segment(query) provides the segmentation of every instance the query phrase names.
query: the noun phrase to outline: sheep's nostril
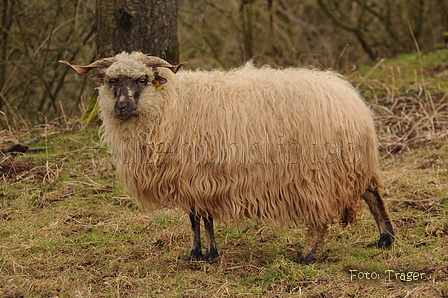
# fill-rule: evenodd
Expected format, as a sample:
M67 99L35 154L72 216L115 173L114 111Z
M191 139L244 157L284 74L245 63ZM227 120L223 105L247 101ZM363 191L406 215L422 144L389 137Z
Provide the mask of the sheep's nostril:
M121 110L125 109L130 105L128 104L119 104L118 103L117 108Z
M120 99L116 101L115 106L118 108L124 108L128 106L129 104L129 100L124 99L120 98Z

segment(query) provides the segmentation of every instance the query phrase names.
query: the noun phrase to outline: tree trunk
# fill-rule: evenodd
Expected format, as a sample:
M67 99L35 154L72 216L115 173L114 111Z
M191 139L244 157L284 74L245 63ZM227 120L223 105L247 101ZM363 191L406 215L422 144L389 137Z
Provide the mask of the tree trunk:
M0 43L0 110L4 104L3 99L1 95L5 92L6 88L6 79L7 57L9 29L10 29L13 21L14 4L14 0L2 0L0 4L0 30L1 34Z
M178 4L177 0L96 0L97 34L97 58L109 57L124 51L130 52L135 51L140 51L144 53L163 58L171 63L179 63L179 48L177 34L177 18Z

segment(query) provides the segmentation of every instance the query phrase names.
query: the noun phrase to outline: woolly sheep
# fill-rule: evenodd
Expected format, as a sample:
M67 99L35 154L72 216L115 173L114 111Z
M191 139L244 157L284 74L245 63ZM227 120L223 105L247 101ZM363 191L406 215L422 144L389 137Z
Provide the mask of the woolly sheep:
M379 190L381 186L376 137L371 113L358 93L347 81L333 72L291 68L279 70L268 67L256 68L249 63L232 71L177 71L183 64L173 66L162 59L137 52L129 53L124 52L111 58L102 59L85 66L76 66L60 60L79 74L85 74L93 68L105 68L91 78L100 83L98 104L102 121L102 137L113 153L119 180L136 199L142 211L159 206L179 206L191 217L192 245L188 260L205 260L211 263L218 256L213 227L214 220L225 221L246 217L268 223L286 224L304 222L308 228L306 245L302 254L297 254L297 261L306 264L314 261L318 258L329 224L337 222L348 223L355 221L361 198L366 201L374 217L380 233L378 248L390 248L394 239L394 230ZM205 256L201 250L200 227L201 217L204 221L206 245Z

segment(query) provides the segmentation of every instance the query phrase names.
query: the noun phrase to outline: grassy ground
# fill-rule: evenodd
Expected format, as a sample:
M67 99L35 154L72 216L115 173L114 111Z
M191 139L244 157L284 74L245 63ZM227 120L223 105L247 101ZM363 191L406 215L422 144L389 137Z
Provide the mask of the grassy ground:
M440 51L419 59L417 55L409 55L349 74L351 79L357 84L376 114L386 188L384 194L398 233L396 244L392 250L378 250L374 245L378 237L373 219L365 208L361 215L361 221L354 227L343 228L337 225L331 227L320 263L305 266L293 262L296 251L303 249L305 227L273 228L245 220L237 224L217 225L216 232L220 257L215 264L184 261L189 251L189 219L178 210L162 209L152 214L141 214L134 203L117 183L106 149L100 146L96 129L73 129L71 123L49 124L24 130L10 128L0 131L0 148L41 135L46 136L31 146L35 149L22 155L0 155L0 297L7 297L330 297L448 297L448 150L447 129L448 51Z

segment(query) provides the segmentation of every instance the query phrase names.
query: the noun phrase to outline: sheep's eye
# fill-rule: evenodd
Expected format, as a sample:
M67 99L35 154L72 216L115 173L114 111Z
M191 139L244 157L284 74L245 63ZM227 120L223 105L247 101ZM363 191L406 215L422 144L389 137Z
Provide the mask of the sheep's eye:
M147 84L148 80L146 77L142 77L138 79L137 78L137 82L144 87Z
M117 81L116 79L110 79L109 81L109 85L113 86L114 85L118 82Z

